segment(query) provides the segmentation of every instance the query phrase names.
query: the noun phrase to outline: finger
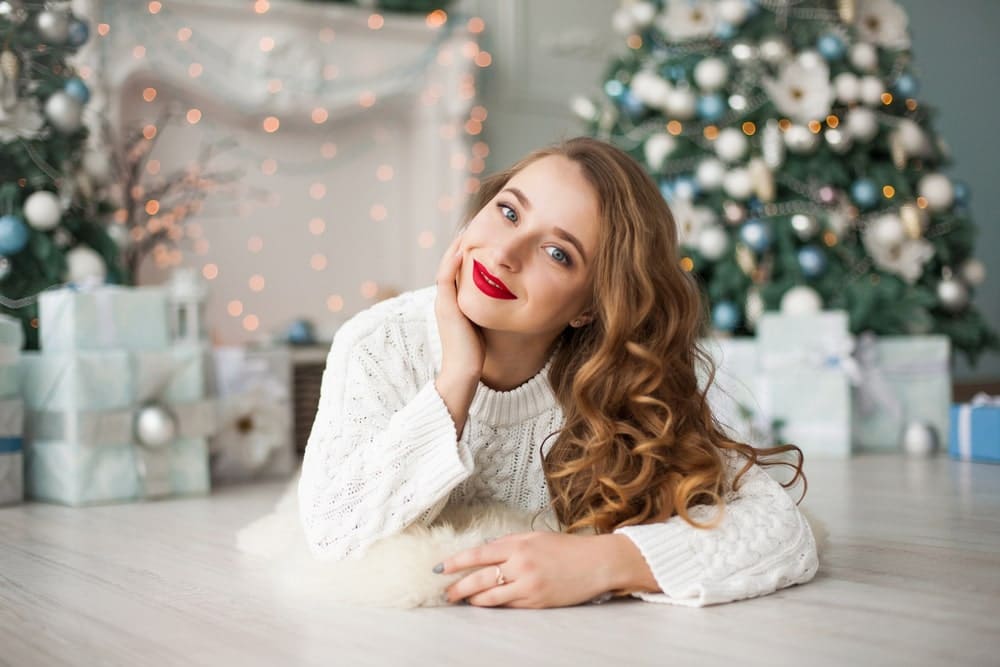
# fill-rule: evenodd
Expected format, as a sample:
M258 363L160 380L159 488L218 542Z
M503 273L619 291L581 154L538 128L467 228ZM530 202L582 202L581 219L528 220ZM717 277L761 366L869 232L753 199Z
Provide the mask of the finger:
M509 555L505 546L494 541L459 552L441 563L443 567L441 574L448 574L472 568L489 566L504 562Z
M449 283L453 288L455 278L462 264L463 258L460 254L456 254L460 246L460 237L455 239L446 251L440 262L436 279L439 286L447 287Z
M449 586L445 591L446 599L450 604L467 598L471 604L474 597L481 596L494 588L508 588L503 595L494 594L491 599L496 601L513 599L508 593L509 588L514 583L496 584L496 568L492 566L479 569Z

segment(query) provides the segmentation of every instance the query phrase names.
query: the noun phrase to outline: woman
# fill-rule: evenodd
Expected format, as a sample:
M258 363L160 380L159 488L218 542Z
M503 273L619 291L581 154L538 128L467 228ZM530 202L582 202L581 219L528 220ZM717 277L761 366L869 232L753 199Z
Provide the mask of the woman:
M814 536L794 500L758 464L758 457L797 452L795 470L790 486L802 475L802 452L792 445L762 450L731 440L712 413L707 397L714 371L697 342L706 329L706 312L694 279L680 268L674 221L656 185L637 162L619 149L593 138L576 138L534 152L482 184L463 227L442 258L435 286L403 294L356 315L338 331L328 356L318 412L306 450L298 491L300 518L312 552L321 558L358 559L370 545L417 522L429 524L447 504L493 499L527 511L552 509L563 531L512 534L446 559L435 572L471 571L448 588L447 599L481 606L548 607L572 605L612 594L696 606L757 596L812 579L818 566Z

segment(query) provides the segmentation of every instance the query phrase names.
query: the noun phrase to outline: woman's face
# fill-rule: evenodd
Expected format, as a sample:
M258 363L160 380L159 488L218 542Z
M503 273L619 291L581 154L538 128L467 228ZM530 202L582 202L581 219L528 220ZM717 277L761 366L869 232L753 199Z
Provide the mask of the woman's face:
M596 192L577 163L559 154L538 159L513 176L499 193L472 219L462 235L463 262L458 276L458 304L468 318L485 329L554 337L587 307L591 273L598 241L599 223L599 206Z

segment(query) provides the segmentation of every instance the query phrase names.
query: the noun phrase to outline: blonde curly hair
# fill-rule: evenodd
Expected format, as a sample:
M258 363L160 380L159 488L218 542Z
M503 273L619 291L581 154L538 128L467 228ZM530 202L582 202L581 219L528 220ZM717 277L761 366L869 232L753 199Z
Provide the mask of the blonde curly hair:
M596 534L609 533L618 527L660 521L678 515L697 528L713 528L721 521L725 503L725 467L722 450L732 450L747 459L734 481L733 489L752 464L789 466L796 474L781 486L788 488L801 478L805 485L802 450L793 445L759 449L728 437L709 407L707 395L715 376L715 364L698 341L708 333L708 309L694 277L680 267L675 221L657 186L637 161L616 146L590 137L577 137L533 151L512 166L485 179L468 204L464 221L470 220L497 195L511 177L538 159L557 154L577 162L599 197L601 228L591 279L590 325L566 328L556 342L549 378L566 419L562 428L549 436L557 438L542 463L550 494L550 505L566 533L592 529ZM720 506L714 520L704 525L694 521L687 510L700 503ZM788 453L797 453L798 463L761 459ZM706 371L707 381L699 387L698 368Z

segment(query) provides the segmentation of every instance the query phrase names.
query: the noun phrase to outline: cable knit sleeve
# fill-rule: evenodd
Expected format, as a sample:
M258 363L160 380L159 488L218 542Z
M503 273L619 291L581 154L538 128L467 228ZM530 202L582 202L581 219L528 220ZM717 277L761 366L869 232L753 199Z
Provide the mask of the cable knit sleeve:
M406 341L406 331L386 324L364 330L365 318L344 324L333 341L323 375L319 405L305 453L298 489L301 522L312 553L323 558L356 560L377 540L398 533L417 520L426 525L442 510L452 489L473 473L474 461L466 445L458 441L454 423L434 384L434 373L421 365L426 348Z
M815 540L808 522L787 491L762 468L754 464L743 476L738 492L728 492L722 522L714 529L695 528L676 515L666 522L617 528L614 533L627 535L641 552L660 587L661 593L635 592L633 596L647 601L697 607L766 595L784 587L807 582L813 578L818 568L818 558ZM699 523L709 522L719 509L703 505L691 508L690 515ZM744 459L729 455L727 470L730 481L745 463Z

